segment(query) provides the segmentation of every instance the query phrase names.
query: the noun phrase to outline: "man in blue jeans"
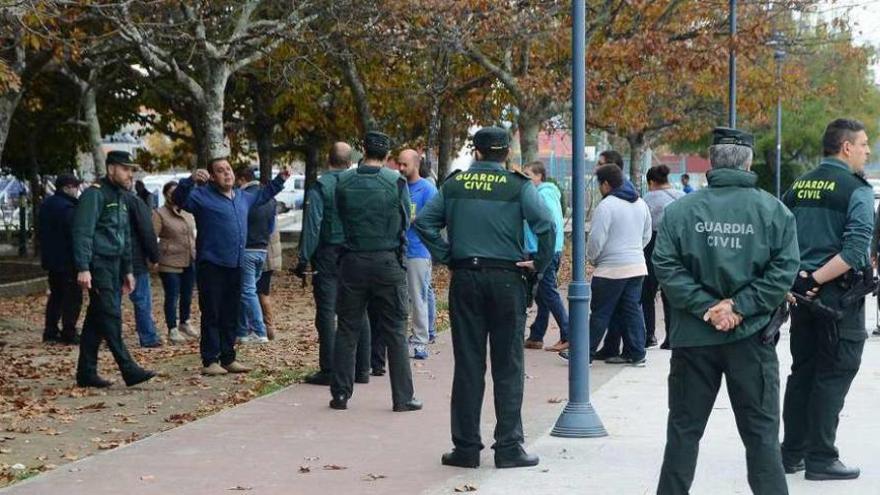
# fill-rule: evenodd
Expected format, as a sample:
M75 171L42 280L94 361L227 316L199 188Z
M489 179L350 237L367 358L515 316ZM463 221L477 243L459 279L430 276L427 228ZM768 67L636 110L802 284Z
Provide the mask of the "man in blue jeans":
M535 299L537 306L537 314L530 328L530 333L525 343L527 349L543 349L543 339L548 326L550 313L552 314L560 330L560 338L557 343L546 348L547 351L559 352L569 348L568 331L569 321L568 314L557 287L557 277L564 248L564 223L560 190L555 184L546 181L546 168L542 162L535 161L525 165L524 169L531 178L543 203L553 218L556 233L554 256L539 282ZM534 247L530 252L537 252L537 239L533 232L526 225L526 244Z
M606 363L645 366L645 326L643 313L640 306L642 284L647 271L643 250L650 240L652 232L649 208L639 197L629 182L625 182L620 168L615 165L603 165L596 170L597 183L603 198L593 215L587 246L587 261L591 266L592 276L591 287L592 291L590 329L590 351L594 353L613 316L623 329L624 344L628 351L627 356L608 358Z
M244 258L242 266L242 282L241 305L237 337L239 343L268 343L269 341L261 307L257 293L257 281L261 276L266 259L270 235L275 227L276 201L272 198L264 204L252 207L248 215L248 227ZM240 167L236 174L237 183L241 191L250 194L257 194L260 189L260 182L255 179L254 169L248 167Z
M141 347L148 348L162 347L162 342L158 334L152 315L152 296L150 268L159 262L159 251L157 237L153 228L152 219L152 210L146 202L135 194L127 194L131 229L132 260L133 274L135 278L135 287L129 296L134 308L136 329Z

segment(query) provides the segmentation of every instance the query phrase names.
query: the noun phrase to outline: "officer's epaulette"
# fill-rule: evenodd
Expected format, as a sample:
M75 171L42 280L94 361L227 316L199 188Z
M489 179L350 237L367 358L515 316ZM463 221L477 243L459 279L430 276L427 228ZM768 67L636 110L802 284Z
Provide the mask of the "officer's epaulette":
M867 186L872 187L870 183L868 181L863 175L856 173L852 174L859 179L863 184Z
M528 181L532 179L520 170L511 170L512 173L516 176L518 176L523 179Z

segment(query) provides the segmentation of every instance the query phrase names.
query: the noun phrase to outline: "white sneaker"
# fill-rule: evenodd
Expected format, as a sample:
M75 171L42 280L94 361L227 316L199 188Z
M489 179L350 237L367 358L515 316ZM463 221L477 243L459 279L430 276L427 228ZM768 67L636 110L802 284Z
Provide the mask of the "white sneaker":
M269 340L267 336L260 336L253 334L250 336L252 337L252 341L251 342L259 344L264 344L269 343Z
M172 344L178 344L185 343L187 340L178 330L177 328L173 328L169 330L168 339Z
M188 321L186 322L181 322L179 326L180 332L186 336L193 338L198 338L200 337L199 333L194 330L190 325Z
M245 344L254 343L258 337L253 334L249 334L245 336L237 338L237 343L241 344Z

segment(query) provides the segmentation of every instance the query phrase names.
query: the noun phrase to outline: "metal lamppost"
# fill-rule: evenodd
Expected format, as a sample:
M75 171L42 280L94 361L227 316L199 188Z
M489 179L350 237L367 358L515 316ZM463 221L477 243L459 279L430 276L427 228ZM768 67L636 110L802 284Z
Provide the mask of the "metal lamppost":
M574 0L572 7L573 24L572 29L572 124L573 135L572 146L572 206L573 210L572 229L572 280L569 286L570 329L569 400L551 432L553 436L572 438L601 437L608 435L590 401L589 336L589 321L590 287L585 278L586 255L585 228L585 109L586 50L585 41L585 0Z
M729 15L730 48L729 53L729 119L728 126L735 129L737 120L736 109L736 102L737 96L736 92L737 72L737 63L734 43L737 30L737 0L730 0Z
M784 40L781 33L777 31L773 37L772 43L775 47L774 58L776 62L777 94L776 125L775 173L775 189L777 198L781 198L781 167L782 129L782 96L781 87L782 65L786 54L784 44Z

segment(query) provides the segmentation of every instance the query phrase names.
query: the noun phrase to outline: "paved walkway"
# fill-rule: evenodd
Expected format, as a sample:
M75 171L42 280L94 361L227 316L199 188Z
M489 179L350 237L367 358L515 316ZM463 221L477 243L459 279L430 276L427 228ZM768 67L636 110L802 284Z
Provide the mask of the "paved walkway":
M527 376L524 418L529 450L541 455L542 463L534 469L495 470L489 448L484 453L480 470L464 470L440 466L438 456L448 448L448 407L451 378L451 347L447 333L439 341L430 360L413 368L417 392L427 408L417 413L392 413L387 376L356 388L348 411L332 411L326 406L330 395L325 388L299 385L125 447L76 462L1 491L6 495L198 494L235 493L236 487L251 494L447 494L466 484L477 486L477 494L646 494L654 492L665 441L667 351L650 350L648 367L641 369L598 364L593 367L594 403L610 435L606 438L569 440L550 437L549 432L563 405L555 401L566 395L566 368L553 354L541 351L527 351ZM880 337L869 340L860 372L852 388L841 422L838 443L845 460L864 469L861 480L841 482L806 482L802 474L788 476L791 494L880 494L880 419ZM747 494L744 452L737 435L728 397L721 393L703 441L693 494ZM490 391L484 409L484 443L491 444L492 408ZM790 362L785 335L779 346L783 378ZM868 311L873 329L874 305ZM323 468L332 465L346 468L338 470Z

